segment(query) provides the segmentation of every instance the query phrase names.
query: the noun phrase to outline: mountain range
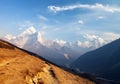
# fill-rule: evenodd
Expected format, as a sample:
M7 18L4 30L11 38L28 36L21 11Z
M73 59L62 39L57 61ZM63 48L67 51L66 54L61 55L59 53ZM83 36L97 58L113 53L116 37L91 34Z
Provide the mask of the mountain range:
M70 65L68 64L70 64L78 58L78 57L86 52L93 50L99 47L104 45L105 44L104 40L100 38L94 37L95 39L91 41L85 41L83 42L79 41L79 40L74 43L56 39L57 40L49 40L45 38L44 38L41 32L37 32L34 27L31 27L27 29L19 35L15 36L11 35L6 35L6 36L1 39L3 39L10 42L11 43L12 43L19 47L30 51L40 55L49 60L59 65L65 67Z
M92 73L98 77L100 77L111 80L118 81L120 84L120 39L118 39L104 46L92 51L88 52L81 56L75 61L71 64L72 68L77 70L78 71L90 73Z

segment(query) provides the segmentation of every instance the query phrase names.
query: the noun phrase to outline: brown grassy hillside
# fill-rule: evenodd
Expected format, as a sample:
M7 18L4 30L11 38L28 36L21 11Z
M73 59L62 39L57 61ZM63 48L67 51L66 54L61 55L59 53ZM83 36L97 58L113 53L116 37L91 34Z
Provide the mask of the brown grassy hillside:
M4 41L0 40L0 84L95 84L95 83L89 80L78 76L68 72L54 65L47 62L32 55L31 55L24 51L19 49L16 47Z

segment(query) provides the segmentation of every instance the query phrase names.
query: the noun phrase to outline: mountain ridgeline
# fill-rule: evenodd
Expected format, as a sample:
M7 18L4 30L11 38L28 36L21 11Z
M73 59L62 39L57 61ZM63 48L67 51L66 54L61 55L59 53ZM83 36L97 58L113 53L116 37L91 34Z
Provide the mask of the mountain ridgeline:
M41 56L42 56L47 59L63 67L66 67L67 66L77 59L80 55L84 54L84 53L97 48L105 44L104 40L96 37L93 41L88 42L84 41L86 42L76 41L75 43L69 42L63 40L57 39L51 40L44 37L41 32L37 31L36 31L34 27L31 27L27 29L20 34L16 36L12 35L7 35L4 37L2 38L5 40L21 48L35 53Z
M33 53L19 48L5 41L1 40L0 41L0 83L3 84L96 84L96 83L90 80L87 79L89 78L84 78L67 71L59 67L39 56Z
M77 70L79 69L80 71L92 73L96 75L97 77L101 77L111 80L113 80L120 83L120 39L118 39L104 46L93 51L87 53L81 56L71 65L73 69L77 69Z

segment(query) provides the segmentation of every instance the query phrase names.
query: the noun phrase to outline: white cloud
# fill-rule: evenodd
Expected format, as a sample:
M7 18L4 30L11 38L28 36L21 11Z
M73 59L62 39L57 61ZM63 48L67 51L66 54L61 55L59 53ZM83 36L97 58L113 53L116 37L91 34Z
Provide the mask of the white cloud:
M104 32L103 35L100 36L106 40L106 41L110 42L116 39L120 38L120 34L111 32Z
M47 19L46 17L42 15L38 15L38 18L44 21L48 21L48 17Z
M77 22L80 24L84 24L84 21L80 20Z
M87 43L88 46L95 46L97 48L107 43L108 42L104 41L106 40L101 37L96 35L91 35L87 34L83 36L88 42ZM88 43L89 43L89 44L88 45ZM86 45L86 44L85 43L85 45Z
M61 46L63 46L67 43L65 42L67 41L61 40L55 39L57 40L52 40L57 43Z
M104 19L106 17L102 16L98 16L97 19Z
M63 11L72 10L79 8L83 8L93 10L97 10L98 11L99 10L109 12L113 12L111 13L116 12L120 12L120 7L112 7L108 5L105 5L97 3L93 5L85 4L81 4L73 5L58 7L60 6L48 6L48 9L56 13L57 12Z
M5 38L9 40L17 38L16 37L12 35L8 34L3 38Z
M88 31L90 32L85 31L87 32L84 31L84 34L82 31L81 35L82 34L85 40L86 39L88 41L92 41L97 40L101 43L103 44L104 43L108 43L119 38L120 38L120 34L112 32L101 32L95 31L97 32L93 31L95 32L90 31L92 32Z
M90 41L86 41L82 42L81 41L77 41L77 46L81 47L82 48L88 48L92 46Z
M86 39L91 40L97 39L99 37L95 35L84 34L86 35L82 36Z

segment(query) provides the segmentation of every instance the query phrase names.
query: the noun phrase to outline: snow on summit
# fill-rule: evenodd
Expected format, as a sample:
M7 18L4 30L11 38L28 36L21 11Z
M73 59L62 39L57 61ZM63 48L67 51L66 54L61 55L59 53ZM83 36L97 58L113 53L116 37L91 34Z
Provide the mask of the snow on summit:
M22 34L27 35L34 34L36 31L34 27L33 26L25 30Z
M75 42L68 42L64 40L60 39L55 38L57 39L56 40L52 39L52 40L45 38L44 37L42 33L43 32L37 31L36 30L32 25L31 27L30 27L21 33L21 34L16 36L12 35L8 35L4 37L4 39L14 44L19 47L30 51L40 55L41 56L42 56L47 59L59 65L66 66L64 65L69 64L78 58L78 57L87 52L95 49L104 45L107 42L104 39L98 36L92 35L83 35L83 38L86 40L84 41L79 40ZM62 64L61 62L62 60Z

